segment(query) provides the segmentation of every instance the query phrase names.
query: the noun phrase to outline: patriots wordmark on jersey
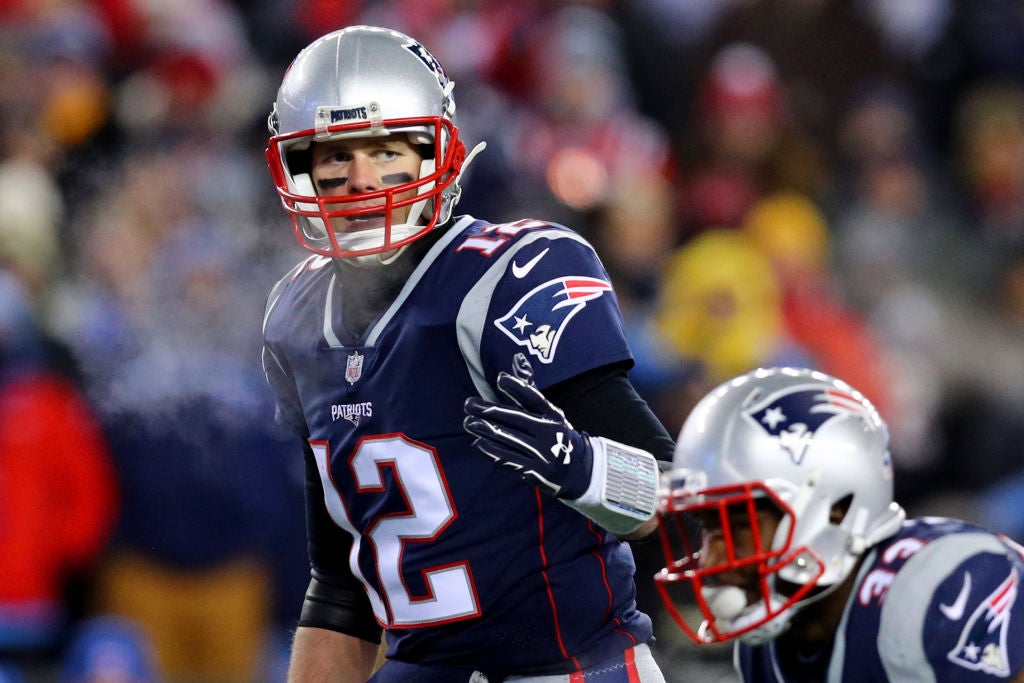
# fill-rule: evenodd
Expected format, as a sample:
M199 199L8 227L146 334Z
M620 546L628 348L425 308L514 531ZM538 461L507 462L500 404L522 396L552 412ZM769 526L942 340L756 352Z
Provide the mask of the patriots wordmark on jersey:
M629 548L574 510L526 485L477 451L463 425L463 401L472 394L498 401L494 382L500 371L510 372L517 353L531 358L536 385L542 389L598 366L631 360L615 295L596 253L579 235L563 227L535 221L495 225L463 216L432 245L396 298L355 344L342 345L344 321L338 293L343 286L330 259L313 256L295 268L272 293L264 325L264 365L278 402L279 419L309 441L316 457L326 508L335 524L352 534L351 570L365 585L378 621L387 630L388 656L421 663L458 663L487 670L569 672L651 639L651 620L635 608L634 562Z

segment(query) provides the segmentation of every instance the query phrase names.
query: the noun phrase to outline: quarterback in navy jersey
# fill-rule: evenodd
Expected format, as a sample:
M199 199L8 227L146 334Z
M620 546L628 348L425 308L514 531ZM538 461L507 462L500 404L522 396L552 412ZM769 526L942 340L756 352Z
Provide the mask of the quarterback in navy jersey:
M299 242L313 253L274 286L264 318L264 368L277 402L277 419L300 436L306 456L308 545L312 575L294 643L288 681L494 681L511 680L664 681L650 653L651 618L637 609L630 540L654 530L660 460L671 459L672 439L633 389L626 374L632 362L610 278L590 245L569 228L531 219L498 225L453 213L461 174L469 160L455 124L452 85L435 58L417 41L388 29L358 26L326 34L299 53L284 77L271 118L267 162ZM375 661L382 630L387 635L384 663Z
M1024 682L1024 548L1002 535L959 520L934 517L909 519L894 500L887 427L871 403L848 384L817 371L772 367L748 373L712 390L695 408L679 433L669 485L659 505L659 525L667 565L655 578L667 608L688 636L700 645L735 640L734 664L746 683L878 682L967 683ZM700 548L691 547L682 515L703 525Z

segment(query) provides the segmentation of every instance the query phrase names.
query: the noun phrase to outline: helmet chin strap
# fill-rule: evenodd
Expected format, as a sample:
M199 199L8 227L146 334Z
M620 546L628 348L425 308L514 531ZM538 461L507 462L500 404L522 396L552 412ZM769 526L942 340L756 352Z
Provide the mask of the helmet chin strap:
M383 242L384 228L373 228L356 233L337 236L339 244L347 249L355 250L377 246ZM389 265L397 259L408 245L403 245L388 251L347 257L344 259L362 267L376 267ZM394 242L413 235L422 229L423 225L414 225L407 223L391 225L391 237Z
M370 254L350 257L346 257L345 261L351 263L358 268L369 270L370 269L384 267L394 262L404 252L407 245L405 245L389 252Z

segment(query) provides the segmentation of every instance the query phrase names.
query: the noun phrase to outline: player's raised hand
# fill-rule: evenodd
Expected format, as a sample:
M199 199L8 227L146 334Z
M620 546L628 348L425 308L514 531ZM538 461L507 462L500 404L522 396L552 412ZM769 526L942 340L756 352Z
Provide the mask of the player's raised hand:
M512 374L500 372L497 381L498 389L511 400L512 404L498 404L474 396L466 400L464 426L467 431L477 437L474 445L498 463L515 471L527 482L552 495L613 533L623 535L632 533L652 517L656 507L659 477L657 463L651 454L641 449L575 430L560 409L547 400L532 381L532 366L520 353L515 359Z
M532 382L532 367L525 359L518 359L513 374L501 372L497 379L497 388L511 400L512 404L496 404L477 397L466 399L464 428L476 437L475 446L497 462L515 471L527 482L557 497L571 499L581 496L590 485L593 459L593 451L587 434L576 431L558 408L548 401Z

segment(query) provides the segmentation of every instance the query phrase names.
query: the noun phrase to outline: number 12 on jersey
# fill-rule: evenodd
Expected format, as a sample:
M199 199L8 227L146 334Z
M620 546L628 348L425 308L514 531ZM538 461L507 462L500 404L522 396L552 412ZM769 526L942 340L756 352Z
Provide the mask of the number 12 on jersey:
M388 628L407 628L451 622L479 616L480 609L473 582L472 573L467 561L455 561L419 570L427 589L425 595L412 595L403 577L402 564L407 544L434 542L457 515L434 450L399 433L362 439L349 461L358 495L386 494L383 469L391 468L393 485L400 487L402 496L408 505L405 513L384 515L368 524L362 534L356 530L331 475L329 464L330 448L325 441L310 441L321 479L327 509L334 522L351 534L354 540L349 561L354 573L365 585L377 619ZM371 542L379 582L368 581L360 569L357 560L362 544Z

